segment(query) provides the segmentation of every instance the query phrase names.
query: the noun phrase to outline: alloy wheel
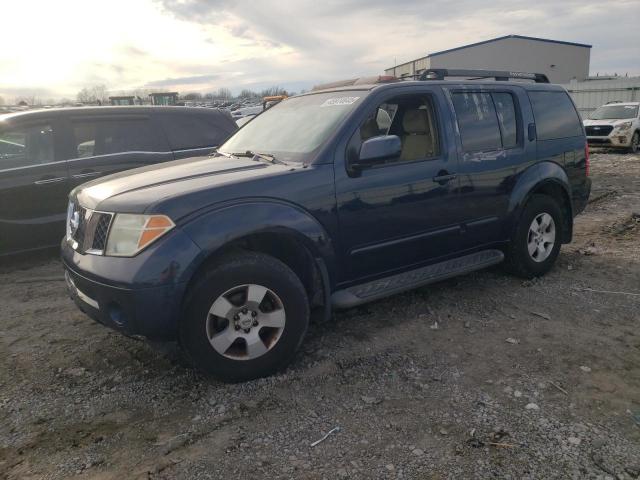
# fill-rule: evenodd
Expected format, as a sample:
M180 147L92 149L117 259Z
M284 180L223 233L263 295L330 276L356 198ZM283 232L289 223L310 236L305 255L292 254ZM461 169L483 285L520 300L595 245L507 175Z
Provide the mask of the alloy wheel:
M552 216L547 213L539 213L533 220L528 231L527 242L527 246L530 257L536 262L543 262L551 255L556 239L556 230L555 223Z
M225 292L216 299L209 310L206 321L206 331L208 340L216 352L228 358L235 360L252 360L265 354L275 346L283 333L286 321L285 309L282 302L276 293L264 286L253 284L248 284L235 287Z

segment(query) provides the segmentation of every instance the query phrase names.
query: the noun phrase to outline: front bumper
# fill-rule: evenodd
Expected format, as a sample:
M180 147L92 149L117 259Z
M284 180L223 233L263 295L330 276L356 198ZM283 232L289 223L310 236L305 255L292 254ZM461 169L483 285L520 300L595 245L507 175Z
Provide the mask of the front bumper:
M63 240L61 252L68 292L80 310L96 321L128 336L139 336L154 340L172 340L177 338L178 326L181 313L181 305L194 264L201 252L184 233L175 230L138 255L130 258L83 255L76 252Z
M626 148L630 147L633 133L631 130L629 134L621 134L613 133L608 136L587 136L587 141L590 146L597 147L622 148Z

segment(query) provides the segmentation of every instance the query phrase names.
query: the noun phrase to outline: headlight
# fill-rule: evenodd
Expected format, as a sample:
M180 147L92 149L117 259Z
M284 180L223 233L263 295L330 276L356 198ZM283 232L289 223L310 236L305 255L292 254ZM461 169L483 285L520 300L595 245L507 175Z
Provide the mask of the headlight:
M175 225L171 219L163 215L116 214L110 229L105 255L116 256L133 256L175 227Z
M625 131L630 129L632 125L632 123L633 122L630 121L626 122L616 125L615 128L620 131Z

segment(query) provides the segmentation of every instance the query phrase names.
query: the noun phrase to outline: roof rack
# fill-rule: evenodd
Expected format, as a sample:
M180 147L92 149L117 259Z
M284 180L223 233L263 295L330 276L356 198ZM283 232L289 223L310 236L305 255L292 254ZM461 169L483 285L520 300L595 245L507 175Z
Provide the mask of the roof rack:
M443 80L447 77L467 77L470 79L478 79L493 78L497 81L507 81L510 79L521 79L532 80L537 83L550 83L548 77L544 74L538 73L516 72L504 71L482 70L448 69L427 69L418 71L415 75L405 75L400 78L414 78L420 80Z

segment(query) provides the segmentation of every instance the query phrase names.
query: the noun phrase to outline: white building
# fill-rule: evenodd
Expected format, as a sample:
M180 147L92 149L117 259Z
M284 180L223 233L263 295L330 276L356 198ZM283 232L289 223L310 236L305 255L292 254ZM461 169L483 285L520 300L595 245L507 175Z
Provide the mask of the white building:
M591 45L515 35L509 35L430 54L424 57L386 69L385 74L398 76L414 74L420 70L436 68L496 70L529 72L546 74L552 83L566 84L574 79L580 81L588 78Z

